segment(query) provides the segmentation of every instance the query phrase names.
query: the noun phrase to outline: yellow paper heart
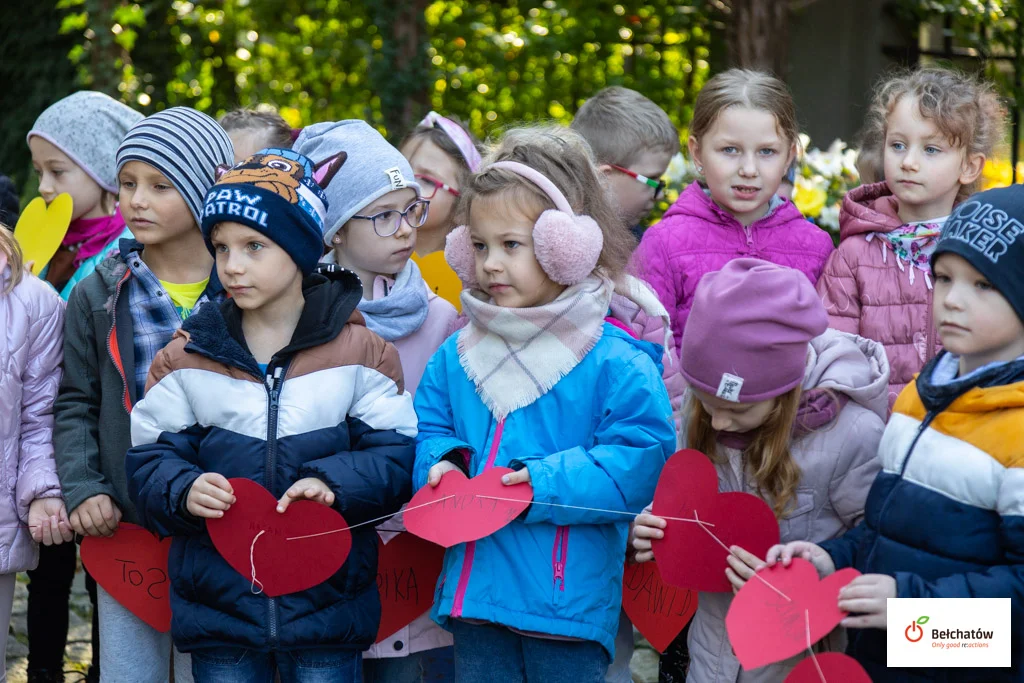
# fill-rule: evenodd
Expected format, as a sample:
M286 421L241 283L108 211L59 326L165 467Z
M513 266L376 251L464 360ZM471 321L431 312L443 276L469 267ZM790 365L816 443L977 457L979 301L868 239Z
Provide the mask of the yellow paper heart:
M47 206L43 198L37 197L30 202L17 223L14 234L23 252L25 262L34 261L32 272L37 276L54 256L70 226L73 209L72 197L66 193L61 193Z
M461 303L460 296L463 286L457 275L450 267L445 259L443 251L437 251L421 257L414 253L412 259L419 267L423 278L432 291L442 298L450 302L461 313Z

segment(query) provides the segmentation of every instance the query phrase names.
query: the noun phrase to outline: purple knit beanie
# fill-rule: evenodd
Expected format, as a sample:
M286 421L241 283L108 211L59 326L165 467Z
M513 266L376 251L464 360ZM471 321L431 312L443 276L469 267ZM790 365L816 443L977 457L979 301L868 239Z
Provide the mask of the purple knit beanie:
M684 331L682 345L682 374L692 387L731 402L750 403L766 400L783 394L802 383L810 340L824 333L828 324L826 312L812 284L800 271L756 259L744 258L730 261L719 271L706 274L697 285L693 305Z

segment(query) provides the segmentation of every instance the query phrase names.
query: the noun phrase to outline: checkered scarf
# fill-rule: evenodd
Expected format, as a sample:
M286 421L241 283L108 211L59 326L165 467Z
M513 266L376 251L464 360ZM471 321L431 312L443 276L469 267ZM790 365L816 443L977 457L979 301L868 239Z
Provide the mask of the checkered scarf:
M505 308L489 303L481 290L464 290L461 299L469 324L459 332L458 349L461 364L484 403L499 421L515 410L528 406L548 391L577 365L596 344L601 337L613 290L613 282L604 276L592 275L580 283L568 288L554 301L543 306L528 308Z

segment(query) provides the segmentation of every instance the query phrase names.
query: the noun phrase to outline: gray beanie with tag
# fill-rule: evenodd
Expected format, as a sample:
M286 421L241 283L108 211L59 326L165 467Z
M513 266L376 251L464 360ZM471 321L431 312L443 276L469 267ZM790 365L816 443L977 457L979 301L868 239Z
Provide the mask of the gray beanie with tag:
M142 114L102 93L93 91L79 91L59 100L42 112L27 135L26 142L33 136L37 136L49 142L58 148L105 190L116 194L118 190L115 156L119 145L130 128L144 118Z
M329 201L329 205L324 234L324 244L331 246L333 237L344 224L362 209L387 193L409 187L420 196L420 187L406 158L378 132L362 120L346 120L320 123L304 128L293 146L294 150L318 163L340 152L347 153L347 160L328 187L324 189Z

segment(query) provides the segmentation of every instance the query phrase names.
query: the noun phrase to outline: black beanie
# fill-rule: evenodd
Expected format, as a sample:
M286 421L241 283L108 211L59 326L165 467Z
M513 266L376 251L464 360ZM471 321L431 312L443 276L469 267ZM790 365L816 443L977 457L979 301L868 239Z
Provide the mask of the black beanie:
M1008 187L987 190L974 195L957 207L946 223L931 259L932 269L938 256L943 253L954 253L964 258L990 282L1010 304L1020 319L1024 322L1024 221L1024 185L1013 185Z
M13 231L18 220L20 209L20 200L14 184L8 177L0 174L0 222Z

